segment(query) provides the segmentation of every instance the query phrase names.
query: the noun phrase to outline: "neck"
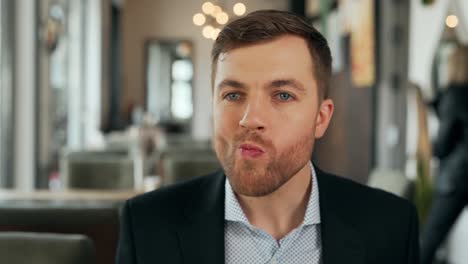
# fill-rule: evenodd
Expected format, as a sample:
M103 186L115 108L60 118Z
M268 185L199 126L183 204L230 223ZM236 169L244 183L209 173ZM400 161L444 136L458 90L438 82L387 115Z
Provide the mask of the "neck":
M262 229L271 235L278 241L300 225L303 221L308 202L312 188L311 173L309 162L302 169L287 182L276 191L268 195L260 197L250 197L237 194L239 202L246 216L251 224Z

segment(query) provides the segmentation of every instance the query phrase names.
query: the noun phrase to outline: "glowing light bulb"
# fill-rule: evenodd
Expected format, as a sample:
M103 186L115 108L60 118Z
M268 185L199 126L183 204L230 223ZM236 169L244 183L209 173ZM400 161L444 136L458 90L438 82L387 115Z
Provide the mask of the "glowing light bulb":
M211 11L211 15L214 17L217 17L218 14L224 11L222 9L220 6L216 5L215 5L212 12Z
M242 3L238 2L240 3L236 3L233 8L233 11L235 15L240 16L244 15L246 11L246 6Z
M458 24L458 20L457 16L453 15L449 15L448 17L447 15L446 22L445 20L447 26L451 28L455 28Z
M208 25L203 28L202 33L204 37L209 39L210 37L211 39L214 31L214 28L212 26Z
M220 12L222 13L218 13L216 17L216 21L220 24L223 25L227 23L229 19L229 16L224 12Z
M198 26L199 26L203 25L206 21L206 19L204 15L200 13L198 13L193 16L193 23Z
M215 40L216 40L216 39L221 31L221 29L217 28L216 27L213 31L212 35L212 39Z
M202 6L202 11L206 14L211 14L213 11L215 6L210 2L205 2Z

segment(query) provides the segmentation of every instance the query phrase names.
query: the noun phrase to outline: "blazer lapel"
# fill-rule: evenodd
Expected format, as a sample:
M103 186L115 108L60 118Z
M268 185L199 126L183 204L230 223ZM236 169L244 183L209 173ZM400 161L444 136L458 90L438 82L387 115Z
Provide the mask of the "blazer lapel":
M224 184L225 178L224 173L221 171L214 175L208 176L205 182L195 194L192 201L188 201L184 211L185 217L177 231L181 247L183 263L198 263L211 264L224 263Z
M332 182L328 182L328 178L329 176L315 167L317 172L317 177L320 195L319 199L320 203L321 224L322 255L324 264L339 264L343 263L352 264L361 264L365 263L365 249L364 244L358 231L349 224L345 222L345 218L339 216L340 206L339 199L345 199L345 197L341 197L339 193L333 191Z

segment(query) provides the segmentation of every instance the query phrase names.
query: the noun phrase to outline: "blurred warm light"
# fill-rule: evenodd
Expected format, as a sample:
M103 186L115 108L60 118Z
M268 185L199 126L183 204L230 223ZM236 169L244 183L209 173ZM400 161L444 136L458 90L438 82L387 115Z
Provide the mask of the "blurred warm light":
M223 12L221 7L217 5L215 5L212 12L211 11L211 15L214 17L217 17L218 14L222 12Z
M205 14L212 14L213 11L215 6L210 2L205 2L204 4L203 2L202 9Z
M203 28L202 33L204 37L210 39L208 38L212 38L214 32L214 28L212 26L208 25Z
M246 11L246 6L242 3L236 3L233 8L233 11L235 15L240 16L244 15Z
M203 26L202 30L202 34L205 38L210 39L216 40L223 26L224 25L229 22L231 16L225 11L221 5L213 4L219 2L213 2L207 1L202 4L202 12L198 13L193 16L193 23L198 26ZM246 5L238 1L233 7L234 14L232 16L243 16L246 12Z
M176 52L180 57L184 58L190 56L192 51L192 47L190 43L188 42L182 41L184 42L179 43L176 48Z
M204 24L206 20L204 15L200 13L198 13L193 16L193 22L195 25L200 26Z
M212 39L215 40L216 40L216 39L221 31L221 29L217 28L216 27L213 31L212 35Z
M222 12L218 14L217 13L216 20L219 24L223 25L227 23L229 19L229 16L224 12Z
M453 15L449 15L448 17L447 15L446 22L445 20L447 26L451 28L455 28L458 24L458 20L457 16Z

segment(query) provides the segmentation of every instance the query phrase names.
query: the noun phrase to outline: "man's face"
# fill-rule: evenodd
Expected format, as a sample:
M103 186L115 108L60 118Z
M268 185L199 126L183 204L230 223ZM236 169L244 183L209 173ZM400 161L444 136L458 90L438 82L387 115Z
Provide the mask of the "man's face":
M213 113L214 133L213 144L217 155L233 188L237 193L248 196L264 196L274 192L308 164L313 149L315 138L321 137L325 131L333 111L333 103L329 100L319 100L317 83L313 74L314 65L305 41L296 36L285 36L272 41L232 50L219 56L215 73L213 96Z

